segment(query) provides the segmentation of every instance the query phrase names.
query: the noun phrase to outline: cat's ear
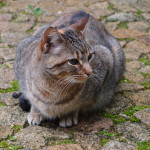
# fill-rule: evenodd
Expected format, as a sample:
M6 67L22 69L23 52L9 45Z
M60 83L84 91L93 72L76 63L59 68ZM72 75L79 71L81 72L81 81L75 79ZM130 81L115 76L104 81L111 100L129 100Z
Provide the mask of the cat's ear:
M61 31L60 29L60 31L53 27L49 27L44 33L42 38L39 44L39 48L41 52L46 53L48 53L46 52L53 50L51 49L64 41L63 37L60 35L63 34L63 30Z
M82 18L79 20L74 24L70 26L70 28L77 32L83 33L89 19L89 16L85 16L87 17Z

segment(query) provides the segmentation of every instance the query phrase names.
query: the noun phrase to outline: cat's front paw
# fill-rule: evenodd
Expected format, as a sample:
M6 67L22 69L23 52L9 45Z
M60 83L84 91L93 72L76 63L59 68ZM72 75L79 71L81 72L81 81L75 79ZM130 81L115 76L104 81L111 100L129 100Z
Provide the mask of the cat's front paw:
M39 125L43 119L43 116L39 113L34 113L30 112L28 115L27 120L28 118L28 123L31 125Z
M76 125L77 125L78 121L78 112L77 114L69 115L61 118L59 122L59 126L62 127L70 127Z

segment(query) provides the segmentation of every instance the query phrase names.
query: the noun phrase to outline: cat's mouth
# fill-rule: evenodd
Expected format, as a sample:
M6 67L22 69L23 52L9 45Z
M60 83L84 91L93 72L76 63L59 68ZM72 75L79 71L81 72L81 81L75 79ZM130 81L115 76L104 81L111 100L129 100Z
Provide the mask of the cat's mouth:
M84 74L81 74L77 75L73 75L74 80L77 82L82 83L80 82L84 82L90 77L88 75Z

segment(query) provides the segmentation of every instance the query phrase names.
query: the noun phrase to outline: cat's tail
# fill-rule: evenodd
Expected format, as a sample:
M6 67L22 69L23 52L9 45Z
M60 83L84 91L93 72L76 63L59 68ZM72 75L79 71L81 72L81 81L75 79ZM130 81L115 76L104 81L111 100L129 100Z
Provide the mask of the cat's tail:
M18 99L19 97L19 105L23 111L29 112L30 111L31 105L29 101L24 94L20 92L18 93L14 92L12 96L13 98Z

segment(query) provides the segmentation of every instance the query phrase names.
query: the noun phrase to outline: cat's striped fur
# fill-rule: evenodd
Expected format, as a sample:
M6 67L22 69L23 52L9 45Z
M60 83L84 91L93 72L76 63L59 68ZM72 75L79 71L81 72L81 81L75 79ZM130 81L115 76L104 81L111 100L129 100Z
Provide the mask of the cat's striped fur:
M25 101L29 101L31 106L30 112L28 116L28 122L31 124L40 124L43 118L54 118L59 117L60 121L59 125L65 127L77 124L78 112L104 108L107 105L112 101L116 85L122 76L125 67L124 66L125 58L118 42L114 37L110 35L101 23L93 17L82 11L68 14L61 17L54 22L39 29L33 36L22 41L18 46L15 65L16 76L20 85L20 106L23 107Z

